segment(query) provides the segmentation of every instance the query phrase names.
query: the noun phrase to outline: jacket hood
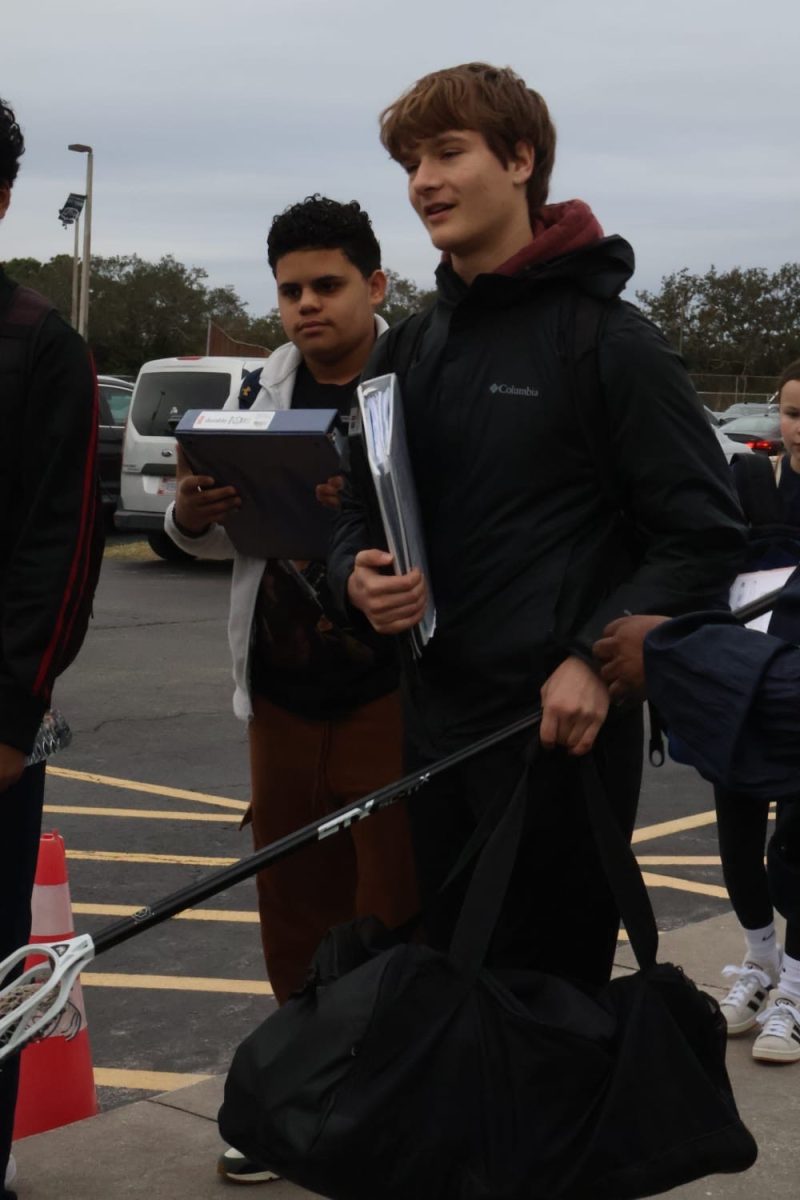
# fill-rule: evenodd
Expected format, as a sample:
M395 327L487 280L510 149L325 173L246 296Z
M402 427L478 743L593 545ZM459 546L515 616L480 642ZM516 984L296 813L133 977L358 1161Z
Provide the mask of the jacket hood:
M301 353L292 342L287 342L275 349L270 355L262 371L260 383L263 390L268 392L270 388L275 388L279 387L296 372L302 360ZM386 322L381 316L376 314L375 319L376 338L380 337L389 328Z
M545 206L534 221L532 241L494 271L477 277L470 287L457 275L448 261L442 261L436 273L440 299L447 305L454 306L470 293L490 303L513 303L536 291L544 283L573 283L597 299L609 299L620 294L633 273L635 262L633 249L627 241L618 235L604 237L602 228L588 205L579 199Z

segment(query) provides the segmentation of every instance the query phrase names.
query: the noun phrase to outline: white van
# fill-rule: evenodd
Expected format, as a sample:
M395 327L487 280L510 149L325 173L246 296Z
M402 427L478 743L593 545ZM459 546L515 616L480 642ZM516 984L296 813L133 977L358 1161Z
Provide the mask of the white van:
M237 395L244 375L265 365L266 358L245 359L236 357L182 356L149 361L143 365L136 381L126 427L123 450L120 496L114 519L116 528L123 532L143 532L153 550L163 558L174 559L186 557L163 530L164 512L176 493L176 445L173 432L183 413L190 408L204 409L221 408L229 398Z

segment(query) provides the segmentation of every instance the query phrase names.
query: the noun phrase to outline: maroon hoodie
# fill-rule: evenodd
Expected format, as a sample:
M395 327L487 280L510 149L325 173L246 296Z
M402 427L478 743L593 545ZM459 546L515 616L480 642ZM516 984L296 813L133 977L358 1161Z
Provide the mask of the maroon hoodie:
M514 275L523 268L536 263L552 260L582 248L604 237L602 227L588 205L583 200L575 199L542 207L532 223L533 240L496 269L495 274Z

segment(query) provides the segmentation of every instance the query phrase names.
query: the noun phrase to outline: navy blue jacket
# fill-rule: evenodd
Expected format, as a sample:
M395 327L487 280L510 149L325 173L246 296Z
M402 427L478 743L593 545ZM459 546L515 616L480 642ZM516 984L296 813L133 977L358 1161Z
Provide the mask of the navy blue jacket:
M648 695L663 716L673 737L681 741L681 758L695 766L704 777L729 789L768 799L796 796L800 787L800 567L787 584L775 608L768 634L743 628L731 615L716 612L696 613L670 621L654 630L645 640L645 666Z

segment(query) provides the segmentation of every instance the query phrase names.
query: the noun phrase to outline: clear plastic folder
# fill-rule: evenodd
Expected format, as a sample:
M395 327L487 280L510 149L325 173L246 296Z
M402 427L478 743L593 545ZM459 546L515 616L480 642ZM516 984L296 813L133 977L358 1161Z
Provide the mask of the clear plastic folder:
M774 590L784 586L795 570L795 566L790 566L743 573L736 577L730 589L729 600L730 607L734 610L763 596ZM767 632L772 613L771 611L747 623L747 627L763 632Z
M427 605L421 623L410 631L413 652L418 656L433 635L436 627L436 610L431 588L417 495L408 454L401 397L397 376L392 373L363 382L357 389L365 449L377 496L384 530L389 548L394 557L397 573L404 574L416 566L421 570L427 584Z

